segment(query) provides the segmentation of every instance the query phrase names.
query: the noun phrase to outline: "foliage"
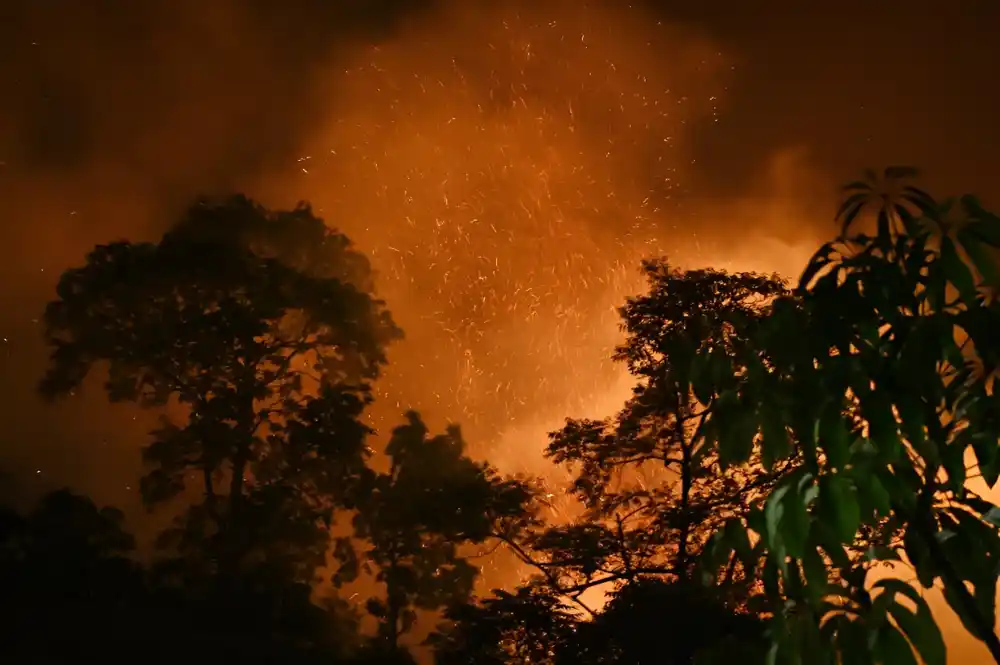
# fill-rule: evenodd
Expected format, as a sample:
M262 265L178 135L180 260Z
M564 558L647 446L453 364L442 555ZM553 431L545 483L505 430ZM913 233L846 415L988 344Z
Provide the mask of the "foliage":
M580 622L575 640L569 642L556 661L557 665L655 664L676 665L723 662L762 663L766 647L761 619L752 615L734 611L716 589L707 588L690 582L670 582L647 578L624 586L614 594L605 608L592 621Z
M47 340L55 350L41 390L51 397L76 390L92 366L101 362L109 368L106 389L111 398L159 407L173 401L185 415L176 421L165 421L143 453L151 469L142 482L143 497L152 506L176 496L192 486L204 496L164 540L194 561L196 549L206 572L266 564L293 581L307 581L324 556L332 509L347 504L366 475L368 429L358 419L370 399L366 382L376 377L385 360L383 347L399 334L380 302L371 296L368 264L343 235L331 230L306 207L274 213L241 196L220 204L198 203L157 244L121 242L95 248L84 267L67 271L58 283L58 299L46 309Z
M0 612L5 618L0 633L6 654L15 662L41 662L50 663L130 659L140 652L145 662L168 663L184 657L254 664L279 661L291 663L343 663L356 638L348 616L309 603L309 589L303 597L296 588L284 592L282 613L274 612L279 603L245 592L241 598L222 598L201 587L178 589L160 587L131 556L134 538L123 529L121 512L110 508L98 508L90 500L63 489L47 494L26 516L5 509L0 514Z
M911 566L924 589L938 584L969 632L984 642L1000 663L1000 644L994 631L999 546L997 508L969 489L971 458L987 487L994 487L1000 473L1000 405L993 391L999 357L994 337L1000 323L994 248L1000 247L1000 220L970 196L939 202L905 182L912 169L886 169L887 188L870 180L851 184L841 214L844 236L815 253L792 297L779 299L751 342L726 356L748 368L723 381L704 375L694 377L697 392L705 395L713 415L704 428L706 439L733 464L746 462L755 448L772 459L799 454L804 464L772 490L764 507L728 523L712 543L713 565L736 550L751 569L762 566L764 586L778 608L771 625L772 662L803 663L840 662L915 664L913 649L927 665L944 665L945 643L921 593L900 578L882 579L866 588L864 570L844 554L863 528L885 520L904 533L899 547L873 547L868 558ZM875 235L852 234L866 202L876 200ZM712 345L703 351L700 362L719 350Z
M360 554L345 540L336 549L342 564L334 578L337 584L354 579L360 570L374 571L376 581L385 585L385 598L370 598L365 608L379 620L379 637L387 652L397 652L400 637L412 627L419 610L436 610L468 598L479 570L459 551L462 544L476 544L508 531L529 516L528 507L532 498L531 487L519 481L502 479L490 466L472 461L465 453L465 443L457 426L451 426L443 434L429 437L427 427L415 412L408 412L406 423L395 428L385 450L390 469L376 476L365 496L359 499L354 523L354 535L360 542Z
M692 583L669 582L654 578L645 578L627 583L614 592L606 607L585 620L549 590L533 585L518 588L513 594L496 589L492 596L452 608L445 614L449 622L433 638L437 665L503 665L616 665L649 664L682 665L720 663L735 659L744 663L761 663L767 646L761 620L747 613L735 612L718 592Z
M787 291L778 277L707 270L680 271L661 260L643 263L649 292L628 300L620 310L627 339L614 356L638 379L632 395L616 418L605 420L570 420L562 430L552 433L547 455L574 475L569 492L583 504L584 512L568 525L550 526L515 546L523 561L535 567L542 575L515 595L501 593L450 614L457 625L438 639L439 657L454 662L473 662L476 656L460 646L476 643L497 662L577 662L581 663L688 662L722 639L726 622L751 620L736 611L746 598L745 575L736 560L720 579L720 588L707 593L693 587L693 565L712 532L730 516L745 514L788 468L732 468L723 474L719 457L704 446L701 424L710 414L690 388L690 370L694 356L705 344L718 343L728 350L753 333L772 300ZM612 602L585 622L568 619L559 597L567 597L582 605L581 594L596 585L612 590ZM687 619L713 625L714 639L684 627ZM674 625L685 639L662 640L668 625ZM676 616L675 601L688 606L683 617ZM732 371L716 360L716 368Z
M540 665L552 663L574 639L579 619L561 599L535 586L522 586L511 592L495 589L491 596L450 606L444 614L445 622L429 640L434 649L436 665Z
M710 269L679 271L663 260L644 262L649 292L629 299L620 311L627 339L614 356L638 379L633 394L615 418L607 420L569 420L563 429L552 434L546 455L574 474L571 492L586 508L582 516L569 526L550 528L531 543L548 575L562 590L577 593L596 584L631 581L650 575L686 580L692 576L691 565L712 532L729 516L743 512L772 485L785 467L765 470L759 467L721 471L723 460L703 445L704 420L710 415L692 389L689 375L693 356L709 343L727 351L751 334L772 300L786 292L779 278L748 273L730 274ZM712 371L733 371L714 358Z

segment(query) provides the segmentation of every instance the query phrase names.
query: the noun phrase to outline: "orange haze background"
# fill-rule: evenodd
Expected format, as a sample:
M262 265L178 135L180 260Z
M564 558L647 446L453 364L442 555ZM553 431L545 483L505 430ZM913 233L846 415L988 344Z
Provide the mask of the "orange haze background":
M152 240L194 196L243 191L270 206L291 206L303 199L368 253L379 273L378 288L408 336L392 350L372 420L385 433L408 407L420 409L435 427L458 420L475 452L503 468L561 479L542 457L546 434L566 417L609 415L623 402L632 383L608 358L620 338L614 308L643 286L636 267L643 256L666 255L679 266L779 272L793 279L815 246L831 234L837 183L864 166L906 162L927 168L932 187L974 191L996 204L994 155L1000 134L976 80L1000 69L1000 58L981 26L1000 22L996 3L885 3L838 2L680 3L314 1L163 0L141 3L22 0L0 8L0 247L0 390L6 418L0 434L3 493L18 501L63 483L128 509L140 532L148 531L133 484L139 473L138 449L154 417L128 406L108 406L98 389L52 407L43 407L32 391L46 361L36 322L61 270L78 263L93 244L116 239ZM983 653L948 617L952 662L971 662ZM962 41L937 34L941 25L955 25ZM487 579L513 577L505 567Z

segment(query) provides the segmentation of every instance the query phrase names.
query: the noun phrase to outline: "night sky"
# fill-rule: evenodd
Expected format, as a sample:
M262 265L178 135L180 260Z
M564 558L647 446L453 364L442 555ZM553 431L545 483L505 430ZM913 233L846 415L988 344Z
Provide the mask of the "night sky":
M439 421L460 419L471 439L500 460L537 459L545 430L570 410L611 409L623 393L606 353L617 340L612 307L635 286L634 268L640 256L664 252L683 264L710 263L791 274L834 228L830 219L837 186L868 166L903 164L921 167L932 192L974 193L998 207L997 168L1000 4L992 0L845 2L783 0L621 3L549 2L467 2L460 5L382 0L181 0L143 1L7 0L0 8L0 242L0 391L6 419L0 434L0 468L8 473L6 493L20 496L65 483L134 510L139 448L152 417L128 407L108 408L97 389L68 404L45 408L33 391L46 359L36 322L61 270L80 262L90 246L118 238L153 239L194 196L244 190L271 206L307 199L373 256L383 293L409 335L383 387L379 424L392 421L407 406L417 406Z

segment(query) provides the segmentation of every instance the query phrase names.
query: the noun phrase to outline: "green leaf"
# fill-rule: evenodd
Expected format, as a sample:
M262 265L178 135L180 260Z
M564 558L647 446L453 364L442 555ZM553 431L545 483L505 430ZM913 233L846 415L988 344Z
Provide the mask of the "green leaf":
M810 494L815 494L814 490L810 492L811 487L806 484L811 482L811 477L801 480L795 491L789 491L785 496L783 503L784 508L781 523L782 538L788 554L797 560L802 557L809 535L810 519L807 509Z
M967 227L958 232L957 239L979 273L985 283L995 288L1000 288L1000 270L997 265L996 259L978 236Z
M764 511L766 530L765 534L769 547L783 559L785 553L785 549L781 531L781 524L785 511L784 497L792 490L791 485L787 483L776 488L767 499Z
M850 459L850 452L849 448L851 435L843 415L842 406L839 402L835 401L829 403L821 416L819 423L819 441L826 455L827 460L830 466L835 469L844 468Z
M778 562L774 560L777 554L768 557L763 567L762 576L762 580L766 594L773 599L780 599L782 595L779 580ZM781 563L784 563L783 556ZM777 617L781 613L776 613Z
M965 459L965 453L966 447L962 445L957 445L953 442L949 444L945 444L941 453L941 461L948 477L948 486L951 491L958 493L963 491L966 480L967 473Z
M713 395L714 389L710 368L714 349L708 349L695 354L692 362L691 377L692 389L697 399L703 404L709 404Z
M947 277L941 261L937 260L930 263L927 267L927 273L924 279L925 289L922 295L923 298L932 312L938 312L942 310L946 294Z
M813 255L804 270L799 279L799 288L804 289L808 288L818 273L831 264L832 258L836 253L836 249L832 243L826 243ZM785 317L790 316L791 312L790 308L777 306L773 311L772 319L781 322L778 317L783 313ZM786 326L779 325L778 329L785 328Z
M866 522L870 521L872 513L884 517L888 516L891 511L891 498L888 491L882 483L877 473L867 472L859 470L852 474L855 478L855 483L860 501L865 507L865 514Z
M737 464L745 463L749 458L753 450L754 437L757 432L757 425L754 411L742 405L737 403L723 417L727 420L720 435L719 446L719 462L724 468Z
M917 399L908 398L904 397L896 401L896 407L899 413L900 426L909 441L920 454L931 463L936 465L939 461L936 445L926 445L926 436L923 403Z
M817 548L810 546L805 548L801 561L808 594L814 604L818 604L825 596L829 583L829 579L827 567Z
M747 570L751 569L755 567L757 562L754 559L753 548L750 542L746 527L738 518L733 518L728 520L724 528L724 539L726 543L739 558Z
M994 525L979 516L960 508L947 509L947 514L954 519L959 528L959 534L970 550L991 557L995 560L1000 557L1000 533ZM983 567L982 575L993 575L992 564L988 564Z
M782 412L770 401L764 401L760 412L762 439L762 461L766 469L771 470L777 461L787 458L793 451Z
M987 245L996 248L1000 248L1000 219L994 216L990 215L982 219L978 220L966 226L963 230L969 234L974 236Z
M921 585L925 588L931 588L937 576L936 568L930 558L927 546L918 534L917 529L911 525L905 532L903 538L903 545L907 558L914 569Z
M889 215L889 209L886 207L882 207L877 214L877 235L881 244L889 243L891 240L891 233Z
M900 631L895 627L889 624L884 624L878 631L875 650L876 654L876 660L883 665L918 665L916 658L910 645Z
M983 514L983 520L996 527L1000 528L1000 506L993 506Z
M828 520L820 520L813 523L813 534L822 549L830 559L834 566L838 569L843 570L851 566L851 562L846 549Z
M864 208L865 204L869 201L871 196L869 192L857 192L847 197L843 202L837 212L835 218L841 222L841 235L846 236L850 227Z
M950 282L954 285L965 303L971 307L975 307L977 300L977 291L971 271L959 254L955 245L950 237L945 236L941 241L941 259L945 275Z
M958 617L965 628L969 633L978 639L982 639L978 626L977 617L972 616L967 610L957 591L951 585L945 584L943 588L943 596L949 606Z
M927 607L926 601L921 594L916 588L902 580L895 578L883 578L872 584L872 591L879 590L887 594L891 597L897 595L902 595L910 600L918 607Z
M990 489L994 488L1000 478L1000 446L995 438L982 436L972 435L972 445L982 478Z
M987 625L996 626L996 603L997 583L996 574L985 576L985 580L977 582L974 586L974 597L977 606Z
M919 477L915 475L911 467L905 461L897 465L893 465L892 469L885 469L879 472L880 481L889 494L892 504L908 510L913 508L916 503L917 495L917 488L913 486L912 482L915 477L919 482Z
M857 498L855 488L848 478L839 474L831 474L820 477L820 508L823 514L831 520L838 538L844 543L850 543L855 539L860 522L860 508Z
M863 665L873 662L872 653L869 643L867 631L864 625L858 621L852 620L842 624L837 635L837 645L841 655L841 662L846 665Z
M899 438L898 424L890 403L879 390L870 391L861 398L861 410L869 426L869 438L878 450L882 459L891 461L899 456L901 449Z

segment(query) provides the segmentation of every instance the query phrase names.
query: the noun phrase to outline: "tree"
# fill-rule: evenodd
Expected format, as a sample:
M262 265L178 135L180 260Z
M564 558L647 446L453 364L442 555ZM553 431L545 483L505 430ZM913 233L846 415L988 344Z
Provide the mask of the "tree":
M428 429L416 412L408 412L406 423L395 428L385 450L390 469L377 475L365 497L358 502L353 534L362 542L360 554L345 540L336 549L343 565L334 577L337 584L352 580L362 569L374 572L376 580L385 586L385 596L368 600L367 609L379 622L379 642L384 653L399 653L399 638L413 626L418 610L436 610L469 598L478 571L459 550L463 544L479 544L527 519L532 494L530 486L520 481L503 479L488 465L467 458L460 428L451 425L443 434L428 437Z
M491 596L450 605L444 615L445 621L427 642L433 647L436 665L546 665L555 663L557 658L569 650L579 653L573 646L580 623L579 618L562 600L536 585L520 586L512 592L495 589Z
M720 469L725 460L703 446L702 432L709 413L689 385L693 356L708 343L728 350L750 335L774 298L786 292L779 278L748 273L730 274L714 270L679 271L662 260L643 263L650 291L627 301L621 312L626 339L614 355L638 381L632 396L615 418L606 420L569 420L563 429L552 434L546 455L574 474L571 491L586 508L582 516L570 525L550 528L530 543L534 556L532 562L542 568L561 591L575 595L596 584L633 582L648 576L687 581L693 578L693 564L709 536L729 515L741 514L773 484L784 468ZM725 579L732 583L736 568ZM721 365L713 360L713 371Z
M133 537L124 530L122 512L112 508L99 508L87 498L62 489L44 496L26 516L7 510L0 512L0 604L5 621L0 629L6 652L19 662L71 662L127 659L141 652L145 663L170 663L182 658L246 663L341 663L356 641L356 628L340 607L320 607L310 601L308 588L287 587L279 600L245 592L235 613L232 602L221 606L211 589L164 587L132 558ZM282 612L273 611L280 603Z
M88 499L65 489L47 494L26 516L7 509L0 511L0 606L5 619L1 629L5 651L17 659L68 659L93 650L102 640L112 638L106 618L120 606L134 604L143 594L141 569L129 558L135 541L123 528L123 515L115 509L98 507Z
M556 665L686 665L729 662L762 663L766 645L761 618L751 614L734 611L720 590L703 587L695 583L645 578L623 586L593 620L579 622L574 639L563 644L555 661Z
M790 466L721 469L725 460L704 446L702 434L708 411L691 388L690 375L694 355L708 343L729 350L751 335L773 300L787 292L781 280L772 276L704 270L681 271L658 259L643 264L649 287L647 294L627 300L621 312L626 339L614 355L638 379L633 394L617 417L605 420L569 420L562 430L552 433L547 455L574 475L569 492L583 503L584 513L568 525L546 527L523 542L513 544L523 561L540 570L540 577L514 597L500 593L453 614L457 623L441 638L451 658L470 657L455 646L490 637L497 662L539 662L619 663L650 662L688 663L725 637L728 624L754 623L743 612L746 573L736 559L720 580L725 591L696 589L694 565L710 535L728 516L745 514ZM589 622L572 622L573 636L567 638L559 597L569 597L582 606L581 595L594 586L612 587L612 599L604 611L592 611ZM712 639L683 627L688 619L713 624ZM686 638L663 641L670 624ZM683 617L671 605L681 599L688 606ZM726 370L717 358L710 370ZM510 614L498 617L498 607Z
M885 520L904 533L899 547L873 547L868 559L911 567L923 588L940 585L948 602L971 633L983 641L1000 664L1000 643L994 631L996 583L1000 550L1000 509L969 489L968 458L987 487L994 487L1000 474L1000 405L993 391L1000 358L995 341L1000 322L995 248L1000 248L1000 220L971 196L940 202L906 183L913 170L889 167L882 176L890 188L877 185L875 176L848 186L848 196L838 216L844 225L841 239L824 245L811 259L792 298L779 299L748 347L730 357L750 370L725 381L703 376L697 378L713 412L705 439L735 463L746 462L754 448L774 458L798 454L804 464L770 492L764 507L732 521L714 537L709 559L738 551L750 567L761 566L767 595L784 601L771 620L772 656L779 663L915 663L914 649L926 665L944 665L946 645L921 593L898 576L867 585L863 568L844 554L863 528ZM873 235L851 232L871 200L877 201Z
M270 569L265 577L305 582L323 561L333 509L348 504L366 474L368 428L359 419L370 399L367 385L385 361L384 346L400 335L381 302L372 296L369 266L344 235L330 229L304 205L290 211L270 211L240 195L217 205L203 201L191 207L158 243L118 242L94 248L83 267L66 271L59 282L58 297L46 310L47 341L53 348L51 365L40 389L50 398L77 390L94 364L107 365L106 391L112 400L128 400L156 408L173 401L185 415L158 428L142 454L152 470L142 480L143 497L151 507L198 486L202 495L163 543L177 548L204 572L229 577L247 569Z

